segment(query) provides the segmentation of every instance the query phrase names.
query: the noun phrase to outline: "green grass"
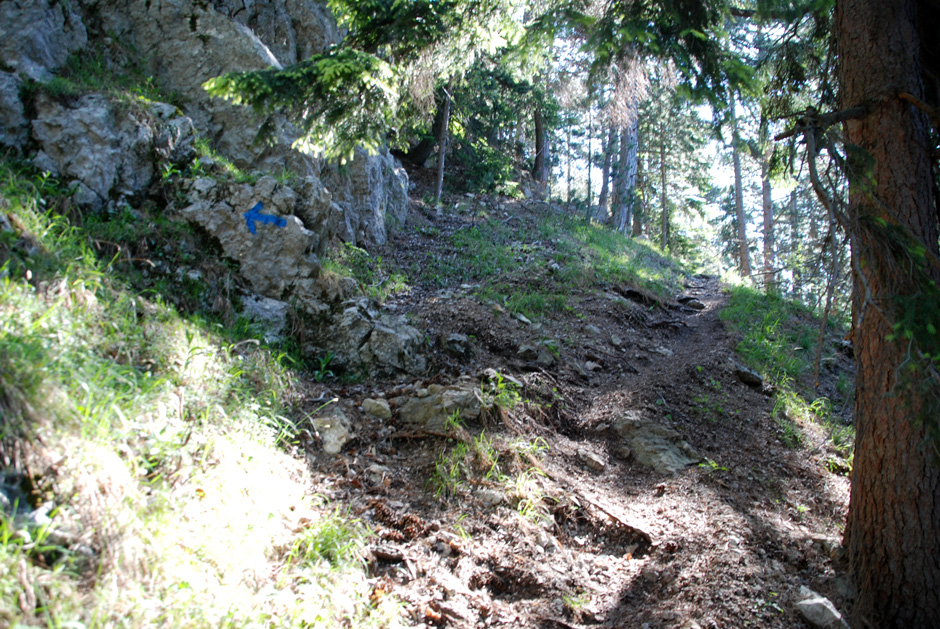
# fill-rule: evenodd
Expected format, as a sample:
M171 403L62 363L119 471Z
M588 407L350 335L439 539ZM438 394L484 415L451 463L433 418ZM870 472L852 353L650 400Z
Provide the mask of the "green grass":
M135 226L140 213L77 225L62 215L64 192L54 181L4 163L0 167L0 207L13 225L0 238L0 457L28 463L28 480L41 500L55 505L47 528L16 529L7 516L0 516L0 625L61 626L199 627L390 626L400 610L391 598L376 603L357 552L367 531L361 524L305 495L304 463L286 455L279 446L293 442L297 420L287 402L294 376L284 355L256 343L241 343L238 336L196 312L183 312L152 289L140 292L133 283L147 280L128 271L120 250L98 246L106 234L117 243L138 237L174 238L173 227L154 221ZM61 530L78 535L81 545L65 542L51 534Z
M832 401L815 395L811 379L819 332L819 322L805 306L777 295L769 295L744 286L731 288L728 304L721 312L721 317L742 337L736 349L747 365L758 372L777 389L772 416L777 426L777 436L787 448L796 449L808 444L802 427L811 422L821 425L827 430L829 442L849 460L854 442L854 428L840 423L832 417ZM836 390L843 398L840 403L848 403L853 386L849 377L843 372L836 383ZM842 332L836 323L830 322L824 342L831 342L831 336L837 333L841 338ZM824 347L823 358L831 357L835 348Z
M343 277L350 277L356 281L362 293L383 303L389 296L409 290L407 277L402 273L391 270L388 264L378 255L373 255L361 248L345 243L332 249L322 262L323 271L328 274Z
M579 217L548 211L532 227L485 217L482 223L460 229L451 236L451 254L445 256L429 251L419 266L409 271L419 284L441 287L462 283L480 284L477 294L480 298L498 303L512 312L537 320L555 311L569 309L568 298L571 293L611 288L615 286L637 288L665 299L679 291L687 270L677 261L664 255L652 246L585 221Z
M811 370L818 338L819 324L808 309L798 303L773 294L768 295L744 286L732 287L727 306L721 311L721 318L743 335L736 349L749 366L766 378L774 383L783 379L799 380Z
M35 83L30 89L40 88L53 96L63 98L74 98L93 93L104 93L111 97L130 102L142 99L146 101L157 101L179 104L183 100L180 95L165 92L146 70L139 51L132 45L113 36L108 44L100 43L72 54L50 80L40 85Z

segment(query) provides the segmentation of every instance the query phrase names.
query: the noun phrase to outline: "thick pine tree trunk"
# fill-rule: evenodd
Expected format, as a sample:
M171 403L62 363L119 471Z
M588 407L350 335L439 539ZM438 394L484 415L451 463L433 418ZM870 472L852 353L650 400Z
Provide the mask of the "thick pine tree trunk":
M931 445L925 445L925 431L911 419L926 410L920 387L906 387L897 380L907 345L886 340L892 332L889 298L909 296L917 290L887 246L887 230L869 227L865 217L879 218L904 229L933 256L937 255L937 212L932 183L927 116L896 96L901 91L923 98L917 27L917 3L911 0L839 0L835 8L842 109L868 103L869 115L846 123L847 142L866 152L872 171L850 170L850 225L853 236L853 266L855 273L854 317L857 364L857 440L850 508L846 531L851 573L859 592L855 614L859 626L900 627L940 627L940 470Z
M746 231L747 227L743 204L743 196L740 151L740 141L735 110L733 101L730 110L733 134L733 151L732 155L733 161L735 196L735 204L738 232L738 240L739 258L742 276L746 278L752 275Z
M642 224L646 201L646 188L642 187L642 195L640 190L644 180L643 159L638 157L637 164L637 194L635 200L633 215L633 222L631 234L634 238L640 236L642 232Z
M790 200L790 247L793 278L793 283L792 290L795 297L798 301L802 301L802 260L799 259L800 246L799 221L799 216L797 206L797 192L795 188L791 193Z

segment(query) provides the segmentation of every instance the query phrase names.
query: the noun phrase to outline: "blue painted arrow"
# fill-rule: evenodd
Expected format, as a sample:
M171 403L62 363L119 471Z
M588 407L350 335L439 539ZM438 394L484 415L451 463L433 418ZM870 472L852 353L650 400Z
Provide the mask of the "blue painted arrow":
M248 230L253 234L257 233L255 222L259 222L263 223L272 224L278 227L285 227L287 223L284 218L267 214L262 214L263 202L258 202L255 206L248 211L244 213Z

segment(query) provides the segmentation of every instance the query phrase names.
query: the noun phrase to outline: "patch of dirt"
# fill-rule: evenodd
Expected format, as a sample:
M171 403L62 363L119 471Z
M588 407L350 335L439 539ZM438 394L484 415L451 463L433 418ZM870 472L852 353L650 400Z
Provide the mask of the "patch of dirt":
M842 580L840 533L848 501L849 480L826 469L825 435L817 425L802 425L804 446L790 450L782 442L771 393L746 386L734 375L734 339L718 316L727 298L715 277L691 277L675 300L656 300L630 286L598 287L569 297L570 308L531 324L473 296L475 286L417 287L388 301L387 308L409 316L432 340L433 376L406 383L387 382L340 386L306 383L301 387L310 400L338 396L357 404L367 397L393 398L493 368L519 381L524 402L446 437L404 428L396 416L384 422L361 413L353 417L357 439L339 456L326 456L310 439L306 452L314 477L312 490L346 507L378 530L367 555L377 597L392 595L404 602L409 621L418 626L475 627L802 627L794 605L801 584L828 596L844 613L850 604ZM701 463L669 476L656 473L632 460L612 425L628 410L676 430L701 457ZM447 236L477 220L471 214L440 214L418 203L411 226L379 253L403 269L418 266L426 256L449 256ZM482 433L502 445L499 458L504 481L481 474L461 479L455 491L436 495L429 481L441 456ZM490 214L526 220L537 208L518 203L488 201ZM553 365L542 364L519 351L548 339L556 340ZM459 333L470 338L471 355L454 357L440 340ZM703 309L681 304L694 297ZM512 449L522 443L548 446Z

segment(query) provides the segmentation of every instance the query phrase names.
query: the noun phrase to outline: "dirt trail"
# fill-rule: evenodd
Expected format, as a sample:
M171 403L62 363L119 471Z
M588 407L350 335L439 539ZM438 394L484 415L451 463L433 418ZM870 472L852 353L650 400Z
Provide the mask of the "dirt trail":
M357 417L358 443L337 458L310 451L315 491L353 511L380 531L370 549L376 596L397 595L415 625L458 627L801 627L793 605L801 584L808 586L847 608L839 579L839 528L847 504L848 480L827 472L815 445L825 438L808 425L805 449L787 449L780 441L771 397L742 383L733 373L733 339L718 316L726 299L716 278L690 278L683 296L698 299L701 310L669 302L650 308L642 294L581 295L569 314L560 313L537 330L471 297L469 287L414 292L389 304L419 320L432 337L457 332L474 336L479 346L471 359L456 360L440 352L436 378L403 385L334 387L310 384L310 396L337 395L357 401L367 397L395 395L493 367L519 379L526 394L555 396L556 404L524 404L498 418L473 424L452 439L409 431L395 422ZM631 459L612 425L626 410L679 432L701 461L673 475L659 474ZM453 495L437 497L426 488L438 461L462 442L469 448L481 433L494 443L502 461L503 481L480 475L462 479ZM516 358L515 349L551 335L564 339L555 367L541 368ZM548 447L512 451L512 443L543 444Z

